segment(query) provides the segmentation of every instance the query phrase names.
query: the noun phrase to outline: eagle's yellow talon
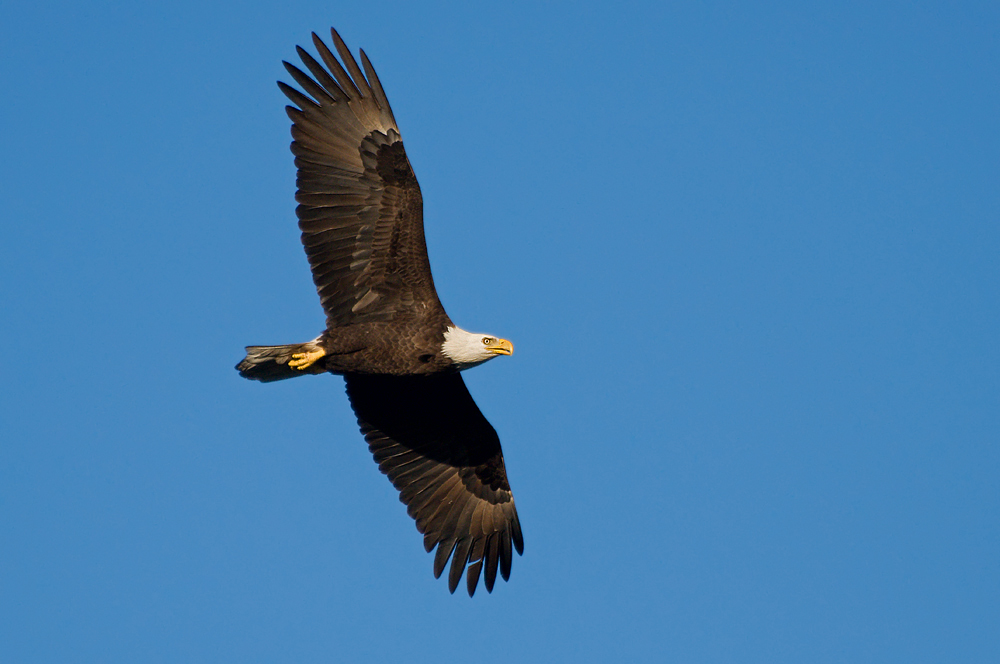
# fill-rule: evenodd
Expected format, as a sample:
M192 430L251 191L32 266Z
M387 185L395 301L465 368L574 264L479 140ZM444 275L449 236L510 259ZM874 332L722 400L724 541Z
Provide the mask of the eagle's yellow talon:
M299 370L305 370L326 354L320 349L303 353L293 353L288 363L289 367Z

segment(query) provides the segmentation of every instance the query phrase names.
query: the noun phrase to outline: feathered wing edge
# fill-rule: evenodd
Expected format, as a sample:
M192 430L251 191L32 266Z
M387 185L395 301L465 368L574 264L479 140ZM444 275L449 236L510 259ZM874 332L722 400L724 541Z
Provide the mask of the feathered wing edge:
M360 138L375 130L387 133L389 129L398 129L392 110L375 70L362 48L360 53L366 77L343 40L335 29L331 28L331 36L336 49L344 65L340 63L320 37L312 32L312 41L326 69L301 46L296 47L297 54L315 79L306 74L293 64L283 60L284 67L295 80L312 98L307 97L291 86L279 81L279 87L299 109L343 103L349 107L357 121L351 127L355 137ZM352 147L357 149L357 142Z

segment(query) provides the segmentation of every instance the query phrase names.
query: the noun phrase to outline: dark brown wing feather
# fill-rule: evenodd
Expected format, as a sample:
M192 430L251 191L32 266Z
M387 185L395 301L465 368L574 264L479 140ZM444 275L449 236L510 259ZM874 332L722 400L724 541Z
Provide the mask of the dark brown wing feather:
M454 592L468 563L467 588L471 597L484 570L486 591L492 592L498 567L504 579L509 579L513 548L523 553L523 537L507 478L498 435L475 404L459 373L421 376L346 375L347 392L366 440L381 471L392 481L421 533L428 553L437 545L433 574L440 577L450 557L449 590Z
M293 123L291 148L298 171L297 213L303 243L330 327L366 322L393 320L399 315L427 314L442 310L433 283L424 240L421 192L406 155L390 106L368 58L361 52L367 79L338 34L330 31L343 66L315 33L312 38L325 67L299 46L298 54L313 77L285 61L285 67L306 94L279 81L279 86L295 105L285 108Z

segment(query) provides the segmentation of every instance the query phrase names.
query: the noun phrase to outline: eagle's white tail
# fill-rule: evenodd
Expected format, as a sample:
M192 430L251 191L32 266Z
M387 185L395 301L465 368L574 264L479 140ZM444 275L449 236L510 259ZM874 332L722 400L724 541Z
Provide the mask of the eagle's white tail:
M246 346L246 356L236 367L242 377L263 382L271 382L308 374L317 374L326 371L320 362L302 370L291 367L287 365L293 354L314 351L319 348L318 339L309 342L297 344L270 346Z

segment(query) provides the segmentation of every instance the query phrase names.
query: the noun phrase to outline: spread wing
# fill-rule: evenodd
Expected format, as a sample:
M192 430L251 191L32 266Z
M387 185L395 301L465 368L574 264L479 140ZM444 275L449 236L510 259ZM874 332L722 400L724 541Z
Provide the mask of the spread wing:
M313 42L325 67L299 46L296 50L312 77L285 61L284 66L307 95L279 81L279 87L295 105L285 108L293 123L291 148L297 168L297 213L304 247L330 328L351 323L392 320L399 314L441 308L432 280L423 231L421 192L402 144L400 134L382 86L365 53L360 51L365 75L336 31L330 31L344 67L314 32Z
M484 567L486 591L492 592L498 568L505 581L509 578L513 546L519 554L523 552L523 537L507 477L498 435L475 404L459 373L425 376L346 375L347 392L367 442L381 471L392 481L421 533L428 553L437 545L434 561L434 577L439 577L450 559L449 590L454 592L468 564L467 588L471 597Z

